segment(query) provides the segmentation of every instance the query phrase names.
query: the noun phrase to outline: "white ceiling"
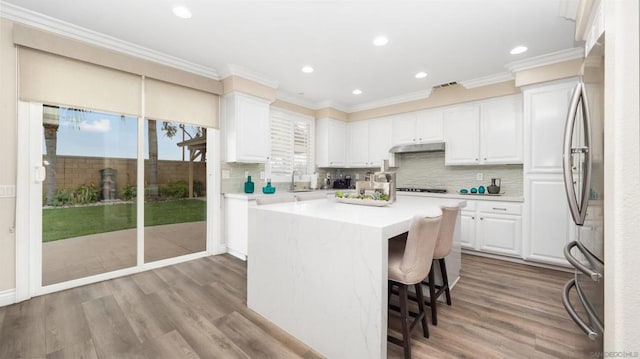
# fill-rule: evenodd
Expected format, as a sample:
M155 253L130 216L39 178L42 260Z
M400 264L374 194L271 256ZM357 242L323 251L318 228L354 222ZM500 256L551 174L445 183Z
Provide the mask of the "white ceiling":
M505 72L505 64L578 46L574 39L574 21L567 19L575 7L575 0L398 0L394 1L316 0L24 0L8 0L9 3L215 70L223 78L229 71L229 64L237 65L279 83L278 92L284 98L316 107L331 106L347 110L363 104L430 89L434 85L454 81L464 81ZM172 7L178 4L187 6L193 13L192 19L179 19L172 14ZM372 40L377 34L389 37L388 46L373 47ZM510 55L509 50L517 45L526 45L530 51L520 55ZM311 75L299 71L305 65L310 65L316 70ZM413 78L419 70L430 74L424 79ZM356 87L364 92L357 96L351 93Z

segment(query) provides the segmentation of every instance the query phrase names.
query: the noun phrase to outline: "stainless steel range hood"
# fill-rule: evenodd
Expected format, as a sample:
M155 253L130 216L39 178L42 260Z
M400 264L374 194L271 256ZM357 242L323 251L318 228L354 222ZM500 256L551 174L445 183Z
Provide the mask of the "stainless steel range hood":
M445 149L445 144L442 140L437 142L432 142L413 144L415 143L397 145L391 148L388 152L395 153L403 153L426 152L443 152Z

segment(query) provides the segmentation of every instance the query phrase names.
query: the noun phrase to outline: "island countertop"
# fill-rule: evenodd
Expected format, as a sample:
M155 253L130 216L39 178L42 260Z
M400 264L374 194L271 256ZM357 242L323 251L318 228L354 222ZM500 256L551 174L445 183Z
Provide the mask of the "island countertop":
M388 239L408 230L414 215L440 215L440 207L466 206L465 200L416 197L399 197L395 203L385 207L374 207L341 203L328 199L292 202L250 207L247 288L247 303L250 308L279 326L323 355L332 358L385 358L387 342L387 277ZM458 280L460 263L460 219L455 230L453 248L446 260L451 284Z

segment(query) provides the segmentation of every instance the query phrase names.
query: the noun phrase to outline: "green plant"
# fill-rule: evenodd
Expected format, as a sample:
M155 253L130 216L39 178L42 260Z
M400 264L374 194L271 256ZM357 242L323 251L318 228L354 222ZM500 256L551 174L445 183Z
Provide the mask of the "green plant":
M162 187L158 190L161 197L171 199L184 198L188 197L189 191L188 182L183 180L179 180L175 182L170 182L166 187Z
M99 192L94 183L87 185L81 185L74 191L73 196L73 204L85 204L97 202L99 199Z
M73 194L70 190L66 189L61 189L56 192L56 194L52 200L51 203L52 206L61 206L68 205L73 203Z
M137 186L133 184L127 183L122 191L121 197L126 201L129 201L135 199L137 195Z

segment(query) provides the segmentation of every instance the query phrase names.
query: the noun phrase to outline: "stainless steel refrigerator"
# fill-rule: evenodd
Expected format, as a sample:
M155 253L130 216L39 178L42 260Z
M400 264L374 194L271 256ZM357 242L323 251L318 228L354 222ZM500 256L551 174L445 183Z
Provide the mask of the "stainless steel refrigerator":
M604 330L604 216L603 202L605 193L604 168L604 34L596 43L586 56L581 81L576 85L568 113L564 139L563 154L564 180L570 210L576 226L576 238L565 247L564 255L575 268L575 277L566 283L562 297L563 303L570 316L576 323L591 339L599 342L601 349ZM578 300L570 301L570 292L576 289Z

